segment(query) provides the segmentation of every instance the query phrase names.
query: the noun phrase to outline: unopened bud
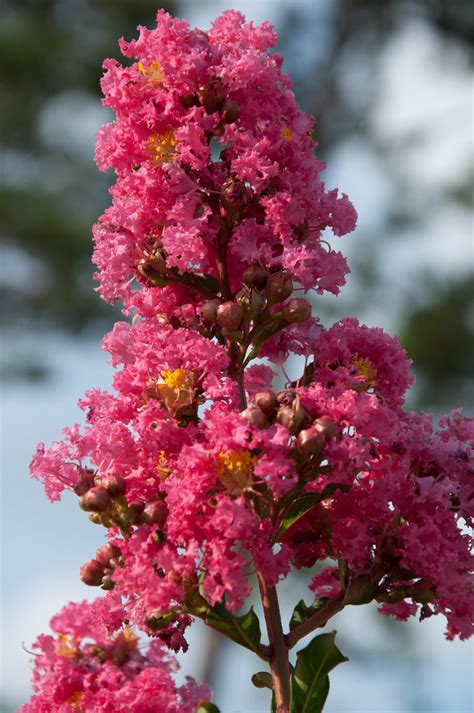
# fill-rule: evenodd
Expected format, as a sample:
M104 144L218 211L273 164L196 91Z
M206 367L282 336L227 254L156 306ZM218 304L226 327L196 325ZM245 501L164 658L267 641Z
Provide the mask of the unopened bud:
M82 508L89 511L102 512L108 508L110 504L110 497L107 491L102 487L93 487L81 497L79 501Z
M80 578L82 582L89 586L100 586L102 583L102 579L104 575L104 568L102 564L95 559L91 559L84 564L80 569Z
M257 392L254 397L254 401L257 407L262 410L264 414L268 417L272 417L277 407L277 401L276 396L274 392L270 390L267 391Z
M195 106L199 105L199 99L197 95L193 94L189 93L191 94L185 94L180 97L180 101L181 105L185 108L192 108L190 107Z
M235 330L239 327L242 320L242 308L236 302L229 301L220 305L217 310L216 321L220 326L230 330Z
M293 285L291 277L285 271L281 271L271 275L268 279L266 287L266 294L269 304L275 304L282 302L290 296L293 290Z
M251 287L255 287L258 289L263 289L267 282L268 277L265 271L258 265L253 265L245 270L243 274L243 282Z
M211 300L203 303L202 308L202 314L204 318L212 322L216 322L217 318L217 311L221 303L218 299L214 300Z
M115 475L108 475L101 479L101 484L107 491L109 495L113 498L125 495L127 485L126 481L123 477Z
M276 418L278 422L284 426L294 435L298 433L303 425L306 418L306 413L303 407L299 404L299 400L296 398L292 405L287 405L281 406L278 410Z
M333 438L341 438L341 429L338 423L329 416L322 416L314 421L313 428L320 432L324 436L326 440L330 440Z
M257 407L248 407L241 412L241 415L247 420L249 424L254 426L260 429L264 429L268 427L268 422L263 410Z
M112 579L111 574L105 574L102 578L101 588L106 591L110 591L111 590L115 587L115 583Z
M224 102L225 98L220 80L215 80L210 82L207 86L201 88L198 94L201 103L208 114L212 114L220 108Z
M311 305L305 298L292 298L283 308L283 316L288 323L302 322L308 319L311 315Z
M255 290L249 290L248 288L244 288L236 295L236 299L244 311L247 317L251 319L255 319L262 309L264 305L264 298Z
M165 524L168 513L168 509L165 502L162 500L156 500L158 501L151 502L146 505L141 516L141 521L146 524L153 524L160 527Z
M222 119L223 123L230 124L235 122L239 118L240 112L240 106L235 102L231 100L227 100L224 105L222 113Z
M325 438L323 434L312 427L308 429L303 430L298 434L297 443L298 449L303 456L307 458L316 455L320 454L325 444Z
M144 510L145 506L144 501L137 500L129 504L127 514L127 519L131 522L133 522L140 518Z
M121 555L121 550L115 545L109 542L102 546L96 550L96 560L104 566L108 566L112 559L118 559Z
M88 490L94 486L94 475L93 471L83 469L80 473L76 482L73 487L74 492L79 496L84 495Z

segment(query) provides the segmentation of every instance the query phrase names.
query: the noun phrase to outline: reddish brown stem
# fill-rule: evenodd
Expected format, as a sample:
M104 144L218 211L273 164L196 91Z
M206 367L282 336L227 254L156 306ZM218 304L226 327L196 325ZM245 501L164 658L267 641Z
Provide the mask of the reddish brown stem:
M276 588L267 584L263 576L259 572L257 575L270 646L270 665L277 713L285 713L289 710L290 702L290 672L288 654L288 649L283 632Z
M329 619L344 608L343 598L341 597L328 602L326 605L319 609L310 617L305 621L296 627L285 636L285 641L288 648L292 648L302 638L316 629L325 625Z

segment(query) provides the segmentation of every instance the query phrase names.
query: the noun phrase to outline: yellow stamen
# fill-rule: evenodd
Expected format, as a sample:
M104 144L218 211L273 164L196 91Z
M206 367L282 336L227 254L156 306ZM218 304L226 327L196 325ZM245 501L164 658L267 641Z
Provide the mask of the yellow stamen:
M64 634L60 634L59 639L60 643L57 652L59 656L63 657L70 658L74 657L77 653L77 647L75 643L71 640L69 636Z
M253 468L257 460L257 457L251 455L249 451L243 450L236 450L218 454L218 477L220 481L231 495L239 495L250 486L252 482Z
M286 141L291 142L292 140L292 133L288 126L286 126L282 128L281 133L282 136Z
M70 706L74 708L79 708L82 695L82 691L74 691L69 697L66 701L66 703Z
M165 370L161 372L161 376L167 386L177 395L181 389L192 389L194 385L194 377L193 372L181 368L173 370Z
M177 144L173 131L170 129L162 134L152 134L149 139L148 146L148 150L152 158L159 164L170 161L173 157L175 152L175 148Z
M141 74L151 83L155 85L162 85L164 75L160 63L156 60L155 60L146 68L142 62L138 62L138 69Z
M367 360L363 358L359 357L354 357L351 362L356 369L358 375L363 376L366 384L367 388L376 388L377 384L376 375L377 377L377 372L373 365Z

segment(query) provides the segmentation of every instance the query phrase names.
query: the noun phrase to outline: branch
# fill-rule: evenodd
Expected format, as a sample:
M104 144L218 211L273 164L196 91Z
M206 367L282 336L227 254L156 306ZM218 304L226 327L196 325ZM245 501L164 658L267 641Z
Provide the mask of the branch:
M316 611L312 616L285 635L285 641L288 648L292 648L301 639L316 629L325 625L329 619L339 612L344 608L343 595L331 600L324 606Z

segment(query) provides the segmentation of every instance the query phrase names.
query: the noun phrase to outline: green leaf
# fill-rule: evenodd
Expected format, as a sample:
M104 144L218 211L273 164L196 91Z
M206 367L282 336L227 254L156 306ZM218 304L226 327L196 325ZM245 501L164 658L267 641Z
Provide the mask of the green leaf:
M196 710L196 713L220 713L218 707L214 704L210 702L201 702Z
M221 604L217 604L208 610L205 616L205 623L211 627L219 631L227 636L237 643L247 648L261 656L260 648L261 636L261 632L259 620L252 606L246 614L239 616L234 616Z
M265 671L261 671L263 672L258 672L254 674L251 678L253 685L258 688L267 688L272 690L273 686L272 677L270 673Z
M293 611L289 624L290 631L292 630L312 616L317 610L321 608L328 602L328 598L326 597L314 601L309 607L305 604L304 600L300 600L296 605Z
M279 527L274 539L276 542L280 537L286 531L317 504L329 497L338 489L346 491L350 488L347 484L331 483L324 488L322 492L311 492L305 493L292 503L286 511L281 519Z
M339 664L348 660L339 650L334 643L335 632L316 636L306 648L297 653L297 662L291 677L291 702L290 713L321 713L329 691L329 680L328 673Z

